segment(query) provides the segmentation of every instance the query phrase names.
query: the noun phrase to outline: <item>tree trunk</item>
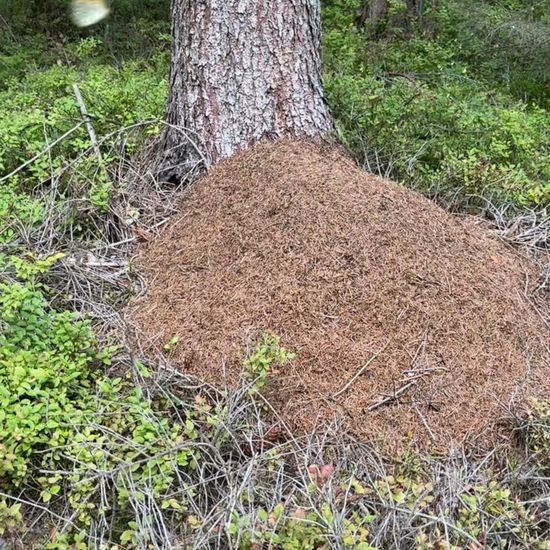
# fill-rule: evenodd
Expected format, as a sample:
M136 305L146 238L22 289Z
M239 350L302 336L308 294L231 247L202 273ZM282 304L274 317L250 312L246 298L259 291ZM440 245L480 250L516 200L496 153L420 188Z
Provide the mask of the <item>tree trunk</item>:
M386 0L372 0L368 2L368 19L372 24L376 24L382 20L382 19L386 18L389 10L388 1Z
M389 8L388 4L388 0L367 0L363 6L360 15L360 23L364 24L367 22L374 26L378 24L381 20L385 19L388 13Z
M204 152L210 162L214 163L264 138L299 137L315 137L331 132L333 125L323 94L320 48L320 0L172 0L173 45L167 132L165 136L163 168L164 176L182 177L190 163L196 163L199 157L198 149Z
M390 4L388 0L366 0L358 15L360 25L364 25L368 24L372 29L377 30L377 26L385 21L398 26L403 24L412 18L416 18L421 19L423 14L424 6L424 0L405 0L404 7L407 8L390 18L389 11Z

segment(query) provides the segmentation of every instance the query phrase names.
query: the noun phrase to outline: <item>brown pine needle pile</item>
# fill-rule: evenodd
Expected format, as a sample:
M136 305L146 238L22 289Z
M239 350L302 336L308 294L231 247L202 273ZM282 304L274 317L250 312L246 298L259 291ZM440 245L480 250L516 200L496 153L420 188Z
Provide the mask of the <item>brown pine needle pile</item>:
M298 142L265 143L220 164L192 188L181 205L181 215L155 240L142 246L137 259L147 276L148 293L134 303L131 314L138 327L160 347L177 335L179 340L171 358L177 365L214 383L235 382L241 374L244 354L261 333L280 335L283 346L298 354L294 361L271 374L267 393L286 422L296 430L309 430L338 418L362 438L376 437L387 442L412 442L440 449L483 431L502 415L502 406L532 395L549 395L549 331L528 297L538 278L534 265L474 223L454 217L415 192L363 172L338 151Z

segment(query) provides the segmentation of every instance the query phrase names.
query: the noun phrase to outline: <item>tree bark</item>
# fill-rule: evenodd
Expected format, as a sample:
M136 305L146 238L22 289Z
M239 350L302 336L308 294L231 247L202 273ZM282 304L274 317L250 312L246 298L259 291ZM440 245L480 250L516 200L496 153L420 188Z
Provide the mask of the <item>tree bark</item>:
M389 15L389 9L390 5L388 0L366 0L358 15L360 25L366 25L367 23L374 29L381 23L390 19L389 23L400 25L404 24L405 20L415 17L421 19L424 8L424 0L405 0L406 11L399 16L392 19Z
M323 94L320 48L320 0L172 0L173 45L167 131L165 135L163 168L165 175L181 176L188 164L198 161L197 149L204 151L210 162L214 163L264 138L299 137L315 137L331 132L333 125Z
M364 24L368 21L372 25L376 25L387 16L389 7L387 0L367 0L363 6L360 15L360 23Z
M416 17L420 18L423 16L424 8L424 0L407 0L407 4L409 12L410 13L411 13Z
M368 7L368 19L372 24L376 24L383 19L387 17L389 9L388 2L387 0L372 0L367 3Z

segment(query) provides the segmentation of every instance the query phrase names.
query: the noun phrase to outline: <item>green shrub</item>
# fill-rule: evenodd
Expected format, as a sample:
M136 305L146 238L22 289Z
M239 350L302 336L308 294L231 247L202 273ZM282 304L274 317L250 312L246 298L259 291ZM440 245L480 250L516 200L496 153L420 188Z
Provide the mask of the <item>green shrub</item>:
M320 485L312 481L305 488L298 485L290 498L267 509L259 505L244 513L232 512L229 531L236 547L251 550L269 545L286 550L319 549L338 541L338 548L371 550L386 548L399 540L398 548L415 548L419 550L437 550L441 548L452 550L481 546L490 548L524 547L545 549L545 527L541 519L541 510L522 503L500 482L493 478L493 474L483 470L484 480L475 481L475 474L457 470L449 487L436 478L433 463L429 470L421 475L400 473L396 475L366 476L362 479L340 472ZM392 532L387 531L388 524L392 524Z
M192 443L198 436L192 416L187 417L183 423L173 422L163 409L167 405L161 400L153 401L129 379L108 377L103 370L110 364L116 348L100 344L88 321L79 319L76 313L55 311L49 306L44 293L47 289L38 280L59 259L60 255L49 258L26 261L15 258L3 261L4 271L13 269L20 282L0 284L0 491L6 494L24 486L27 494L36 494L43 502L55 507L57 502L73 511L74 524L84 530L116 510L117 523L113 530L125 544L138 534L130 527L134 517L132 507L137 499L153 498L161 509L171 512L184 509L185 503L181 497L175 500L172 486L178 470L192 467L199 457L198 449ZM8 506L5 499L0 502L0 531L14 528L12 519L20 510Z
M548 69L550 62L550 2L546 0L513 1L495 2L487 1L479 2L475 1L457 2L453 0L442 2L431 2L428 6L427 16L435 30L438 41L453 49L455 57L467 63L475 77L483 80L491 87L497 87L519 98L538 103L546 108L550 107L550 76Z
M129 125L163 116L167 92L165 75L166 59L158 58L156 66L140 62L131 62L118 69L107 65L96 65L80 70L67 66L55 66L46 71L34 74L22 82L13 85L0 95L0 173L8 173L41 151L80 122L80 112L72 88L73 83L79 84L88 110L93 116L94 127L99 137ZM28 167L24 174L25 184L30 185L39 183L46 179L56 170L73 160L91 146L86 130L82 125L72 135ZM113 141L107 141L103 146L107 152Z
M284 504L277 504L271 512L261 508L257 510L255 521L249 516L240 516L234 512L229 529L238 545L243 550L253 550L267 545L284 550L314 550L326 547L335 522L334 512L328 504L323 505L319 512L307 511L302 508L297 508L290 514L285 513L285 508ZM342 548L358 550L376 550L369 542L369 534L368 525L377 517L368 514L362 515L354 511L344 521L344 531L341 536Z
M8 183L0 183L0 244L8 243L13 240L17 232L17 228L22 225L26 227L35 225L42 221L44 217L44 206L40 201L33 198L28 194L20 191L18 178L14 178Z
M418 27L406 36L367 41L361 30L356 28L350 1L330 3L325 10L326 90L343 140L367 168L381 172L427 193L465 202L476 202L472 197L483 195L497 202L512 202L520 208L550 204L550 114L545 107L524 101L512 94L507 86L490 81L490 68L486 64L482 72L472 53L464 51L466 46L450 33L458 17L469 18L467 11L451 0L446 1L432 18L437 29L435 36ZM503 68L494 65L494 75L500 75ZM446 10L453 8L454 12L445 19Z
M11 532L21 525L23 518L21 511L21 504L17 503L9 505L4 498L0 498L0 537Z
M48 445L65 445L73 435L72 430L63 426L69 417L77 424L83 423L78 403L91 389L96 343L88 323L76 320L74 314L49 312L41 293L23 284L2 284L0 288L0 322L3 330L0 336L0 440L0 477L4 484L18 485L25 477L34 454Z
M89 38L76 44L73 49L75 65L55 65L48 69L31 74L18 82L12 82L6 90L0 92L0 178L4 177L31 159L36 158L15 176L0 183L0 244L16 239L20 228L30 229L43 221L46 207L39 197L52 181L56 181L57 198L61 200L74 196L88 201L91 211L108 212L115 190L108 168L122 157L132 154L143 141L143 136L161 132L161 122L126 133L124 142L120 143L120 132L124 128L163 118L167 93L166 76L168 61L166 53L161 52L149 61L131 61L117 68L94 60L95 51L104 47L98 40ZM98 138L103 156L100 162L92 149L90 138L82 120L73 89L75 82L79 86Z
M274 335L266 334L257 345L254 352L244 363L244 370L245 378L253 383L255 391L261 390L267 383L267 378L272 367L276 365L283 366L287 364L294 359L295 355L289 352L280 346L280 339Z

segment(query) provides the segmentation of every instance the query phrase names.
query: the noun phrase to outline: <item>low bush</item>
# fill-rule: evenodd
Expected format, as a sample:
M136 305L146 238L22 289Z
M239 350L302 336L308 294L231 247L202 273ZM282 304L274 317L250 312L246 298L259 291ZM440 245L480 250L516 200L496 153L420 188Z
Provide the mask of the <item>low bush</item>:
M81 201L87 200L91 209L106 212L109 208L113 187L108 171L125 155L135 152L144 135L151 136L160 132L167 94L165 75L168 61L167 53L161 49L150 61L131 61L118 67L94 61L95 52L104 47L97 39L87 38L72 47L74 62L31 74L19 82L13 81L7 89L0 92L0 228L0 242L8 242L16 237L19 229L32 227L41 221L44 209L44 201L41 197L53 183L59 200L78 194ZM73 90L73 83L79 86L99 141L102 159L96 157ZM142 132L126 132L124 143L120 145L120 133L127 127L140 127ZM144 126L145 121L154 122Z
M165 77L166 57L161 54L152 64L138 61L130 62L119 68L108 65L92 64L82 67L68 65L56 66L32 75L21 82L15 83L8 89L0 94L0 172L8 173L50 146L48 153L35 161L23 172L26 186L36 185L49 178L53 172L76 158L90 147L90 140L81 119L79 108L72 87L74 83L79 85L87 108L93 117L93 126L100 137L129 125L163 116L167 92ZM76 49L80 57L89 58L99 43L91 38L79 43ZM62 141L58 146L50 147L56 140L80 124L69 139ZM108 153L111 142L107 141L103 146Z
M9 182L0 184L0 244L8 243L14 239L20 225L27 226L34 226L43 221L44 213L44 206L40 201L35 199L28 194L21 191L19 185L19 181L16 177Z
M18 277L17 282L0 283L0 487L4 497L0 503L0 531L21 530L21 523L13 521L21 508L12 506L6 493L24 494L26 499L45 503L52 511L60 508L70 515L70 537L53 537L51 547L75 547L62 545L74 535L87 534L81 540L88 539L97 523L109 521L111 525L109 536L125 544L139 537L139 526L135 525L135 504L151 499L163 510L174 512L185 508L185 500L174 492L174 482L180 471L195 467L201 453L195 442L198 436L192 416L182 413L177 423L166 412L167 404L162 398L152 400L131 378L107 376L105 369L112 361L116 348L99 342L88 321L79 319L77 313L54 311L46 300L47 287L38 281L60 257L24 262L17 258L3 260L5 274ZM148 373L139 363L136 370L144 377Z
M436 27L429 32L420 26L404 36L367 40L356 24L353 7L358 2L341 0L330 4L325 11L326 88L342 139L367 168L417 188L432 196L440 196L456 204L483 203L482 196L499 204L514 203L518 208L547 206L550 202L550 115L544 106L520 99L508 86L498 84L499 67L491 74L487 63L480 69L473 53L465 50L458 37L451 38L451 30L460 16L463 25L472 20L466 10L452 2L446 2L436 11L426 13ZM445 19L444 15L452 8L454 14Z

